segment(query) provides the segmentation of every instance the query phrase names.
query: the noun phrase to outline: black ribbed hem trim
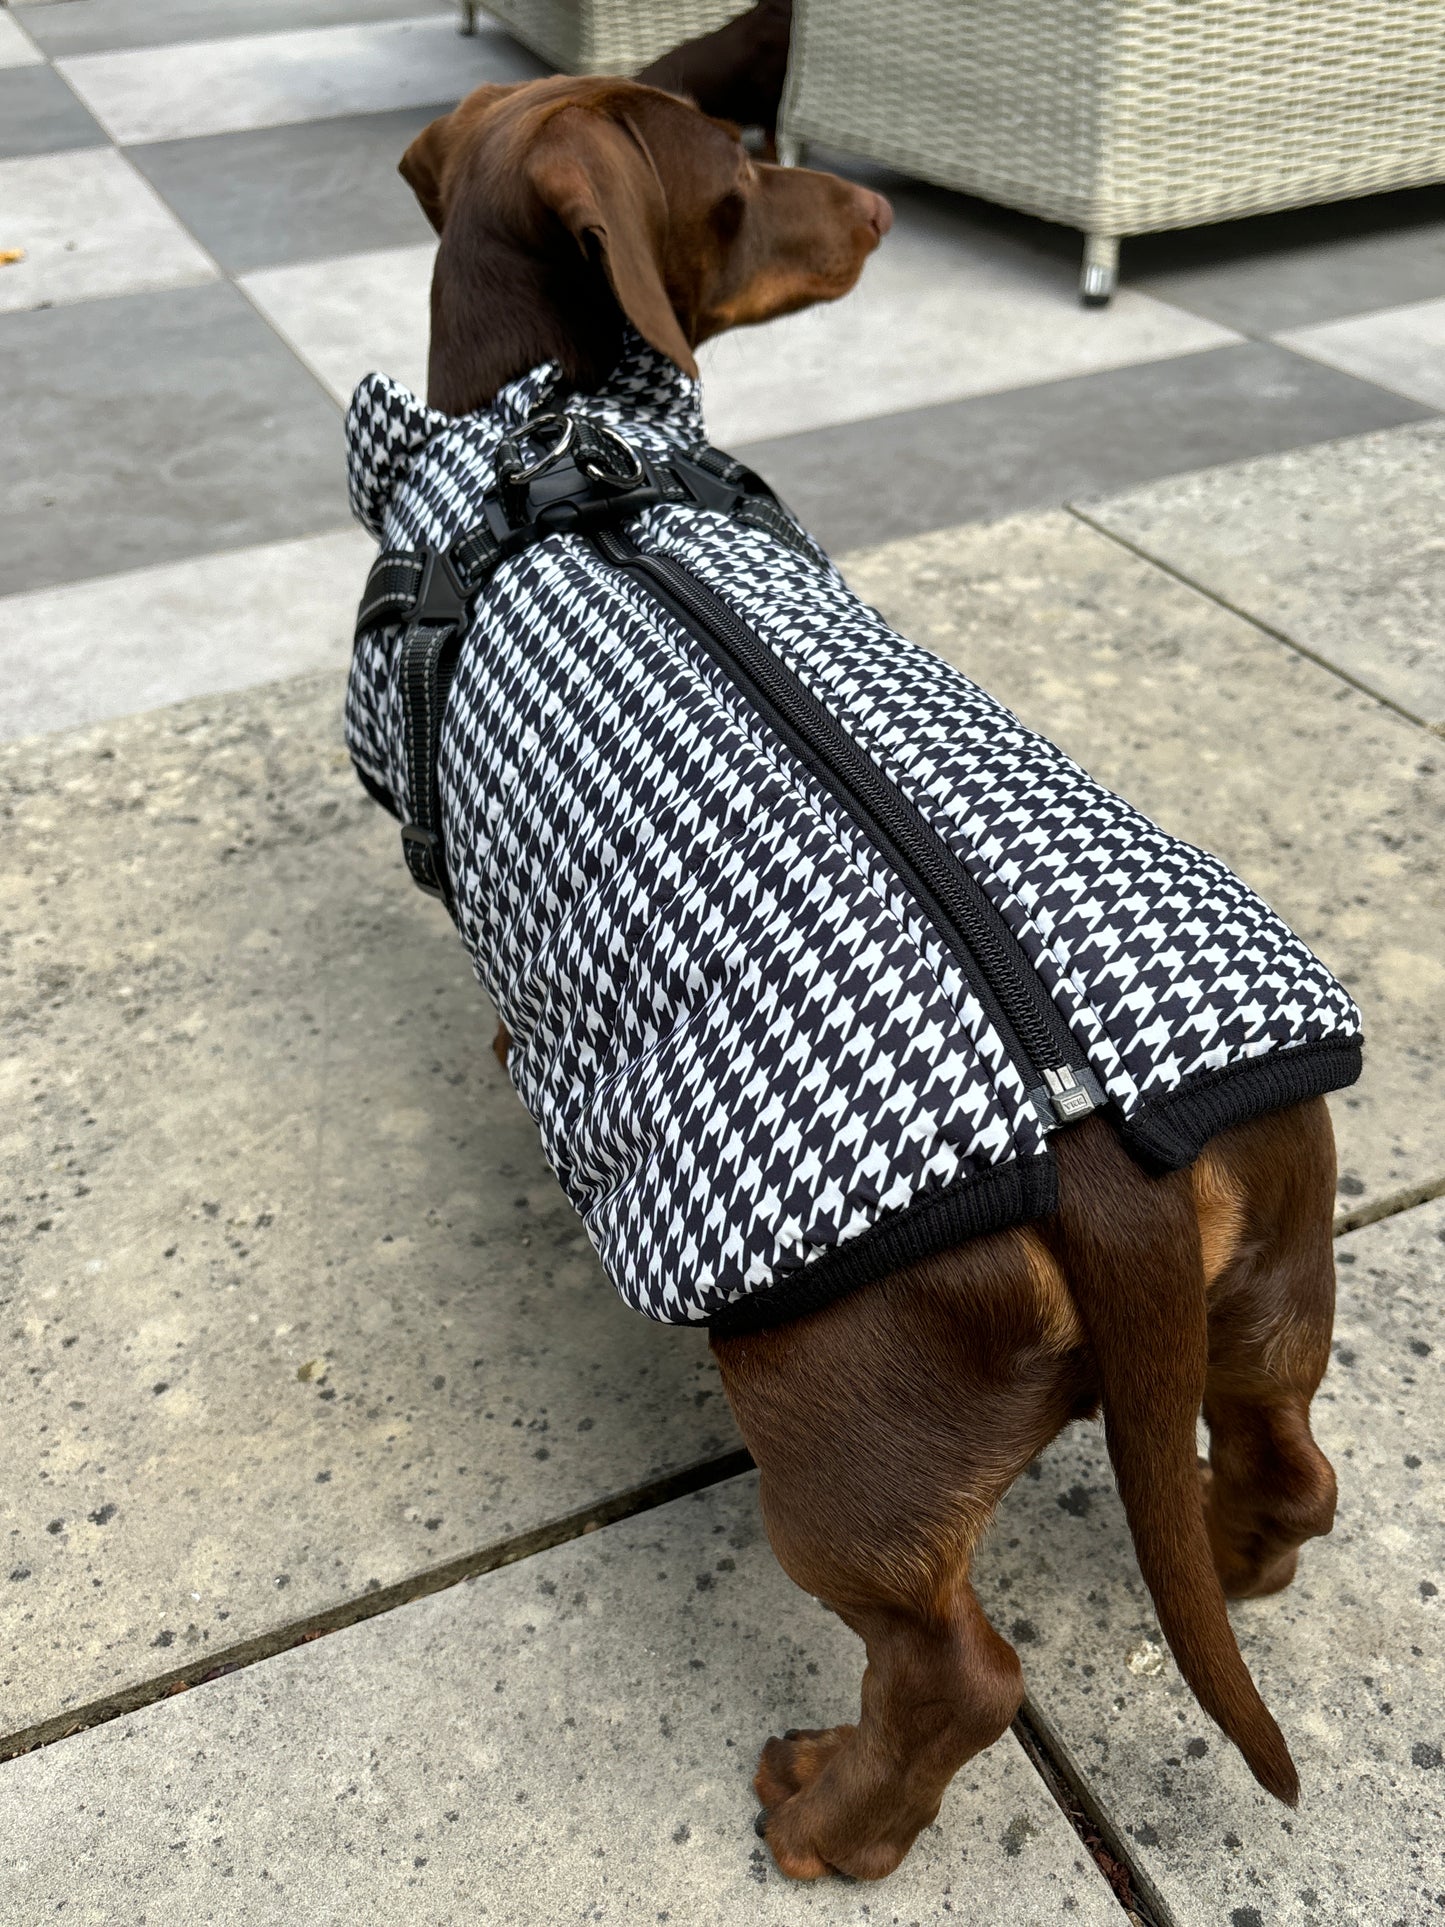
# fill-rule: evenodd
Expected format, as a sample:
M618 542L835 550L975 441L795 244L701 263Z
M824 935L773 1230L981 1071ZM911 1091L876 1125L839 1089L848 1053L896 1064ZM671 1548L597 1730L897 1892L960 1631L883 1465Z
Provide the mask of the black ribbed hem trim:
M925 1196L771 1286L723 1308L707 1322L713 1335L730 1336L784 1324L817 1310L850 1291L977 1236L1050 1214L1057 1203L1057 1176L1053 1158L1047 1153L991 1167Z
M1331 1039L1245 1060L1199 1075L1163 1097L1148 1102L1120 1128L1123 1145L1148 1170L1158 1175L1190 1165L1211 1137L1246 1120L1352 1084L1361 1076L1362 1043L1357 1039Z

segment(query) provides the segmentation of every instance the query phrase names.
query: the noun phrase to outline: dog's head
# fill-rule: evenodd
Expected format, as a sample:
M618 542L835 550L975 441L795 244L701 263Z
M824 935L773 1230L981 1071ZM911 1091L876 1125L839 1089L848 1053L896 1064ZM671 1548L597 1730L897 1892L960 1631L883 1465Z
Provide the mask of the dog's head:
M429 400L450 413L466 412L486 402L503 382L549 356L582 388L598 384L617 360L624 319L686 372L695 375L694 347L727 328L760 322L846 293L892 219L882 197L826 173L758 164L733 130L671 94L624 80L556 78L518 85L482 87L416 137L399 166L441 239L433 283Z

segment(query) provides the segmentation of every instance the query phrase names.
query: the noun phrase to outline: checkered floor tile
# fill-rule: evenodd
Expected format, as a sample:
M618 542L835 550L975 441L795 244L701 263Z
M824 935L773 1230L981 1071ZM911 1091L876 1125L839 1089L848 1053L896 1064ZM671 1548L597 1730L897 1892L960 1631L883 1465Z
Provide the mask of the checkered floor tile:
M356 377L373 365L422 385L431 237L394 165L415 131L480 81L534 75L539 63L493 25L464 38L454 13L429 0L61 0L0 8L0 245L25 255L0 271L0 436L12 457L0 472L0 652L9 672L2 733L17 736L315 666L343 645L345 607L330 632L310 603L298 615L292 567L248 572L244 559L346 532L338 411ZM1125 248L1125 285L1109 310L1086 313L1075 301L1076 238L1059 229L829 155L810 158L877 181L895 200L896 229L846 302L714 343L704 356L710 426L719 441L749 449L825 540L839 549L1434 419L1444 409L1445 219L1427 194L1408 194L1139 241ZM103 675L78 640L102 607L111 637ZM37 636L52 642L43 676L32 672Z

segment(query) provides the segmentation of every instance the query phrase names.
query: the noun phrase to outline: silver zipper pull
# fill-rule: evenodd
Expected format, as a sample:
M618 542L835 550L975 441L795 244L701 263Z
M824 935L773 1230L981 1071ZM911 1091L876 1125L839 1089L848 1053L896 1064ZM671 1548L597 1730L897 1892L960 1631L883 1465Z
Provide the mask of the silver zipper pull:
M1106 1095L1091 1069L1086 1067L1078 1071L1065 1066L1044 1071L1045 1087L1031 1093L1032 1099L1048 1129L1075 1122L1107 1103Z

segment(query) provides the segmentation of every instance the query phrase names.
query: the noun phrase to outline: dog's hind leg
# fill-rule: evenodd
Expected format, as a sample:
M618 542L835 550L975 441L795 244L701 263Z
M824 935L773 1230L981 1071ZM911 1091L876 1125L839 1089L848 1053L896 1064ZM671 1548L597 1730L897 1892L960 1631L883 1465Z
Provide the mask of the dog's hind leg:
M891 1873L932 1818L955 1771L1008 1727L1023 1695L1018 1657L986 1620L968 1580L972 1552L1002 1492L1069 1418L1093 1405L1092 1366L1059 1272L1033 1233L1017 1230L977 1241L776 1330L715 1340L714 1348L741 1430L761 1469L761 1504L772 1545L789 1576L839 1614L865 1641L867 1659L859 1723L770 1739L754 1781L765 1810L759 1824L782 1871L805 1879L835 1870L866 1879Z
M1203 1411L1212 1440L1205 1478L1206 1519L1215 1563L1227 1595L1244 1598L1278 1591L1293 1578L1300 1542L1331 1530L1335 1503L1335 1475L1309 1430L1309 1407L1329 1360L1334 1298L1332 1231L1335 1166L1330 1120L1322 1098L1258 1119L1221 1136L1198 1161L1192 1174L1208 1270L1209 1362Z

